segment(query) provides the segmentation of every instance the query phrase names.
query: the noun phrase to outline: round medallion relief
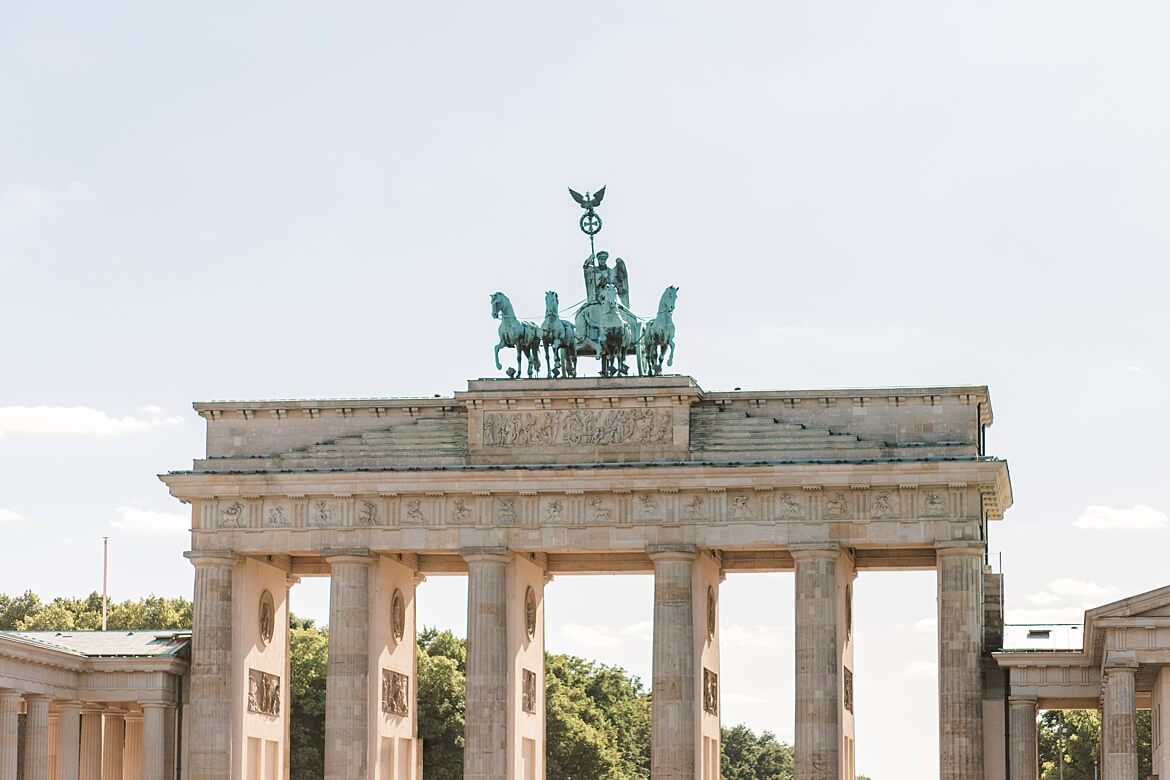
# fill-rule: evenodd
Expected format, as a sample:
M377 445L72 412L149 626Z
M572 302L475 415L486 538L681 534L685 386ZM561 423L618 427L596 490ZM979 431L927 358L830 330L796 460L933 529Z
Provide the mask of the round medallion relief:
M266 590L261 593L259 604L259 616L258 623L260 638L263 645L267 646L273 638L275 626L275 614L274 599L270 591Z
M535 593L533 588L529 586L526 591L525 596L525 611L526 629L529 640L535 638L537 617L537 610Z
M707 632L709 640L714 640L716 633L717 620L716 611L716 601L713 588L709 586L707 593Z
M391 628L393 637L396 642L401 642L404 636L405 630L405 605L404 598L400 590L396 589L392 597L391 610Z

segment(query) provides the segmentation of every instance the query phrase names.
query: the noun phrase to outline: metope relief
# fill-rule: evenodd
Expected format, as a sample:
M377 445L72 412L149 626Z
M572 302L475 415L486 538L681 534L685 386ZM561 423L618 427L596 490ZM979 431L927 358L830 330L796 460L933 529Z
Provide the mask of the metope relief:
M731 520L736 521L751 521L755 519L755 514L751 505L752 497L748 495L736 495L732 497Z
M271 674L255 669L249 669L249 683L248 706L249 711L265 715L278 717L280 713L280 678L276 675Z
M657 499L652 495L647 494L637 495L635 502L635 510L636 516L639 521L650 521L657 520L660 516L660 506Z
M219 521L218 526L221 528L243 528L243 524L245 509L244 504L239 501L235 501L223 506L219 509Z
M870 514L873 519L883 519L897 516L899 512L899 497L894 493L886 491L875 492L872 499L871 512Z
M292 525L292 513L284 504L276 504L268 507L263 519L263 527L277 528L288 527Z
M613 519L613 513L612 508L608 506L604 500L600 498L594 498L589 501L591 509L593 521L597 523L610 523Z
M409 714L409 676L387 669L383 669L382 682L382 712L398 716L405 716Z
M848 496L843 492L836 492L829 496L825 503L825 508L824 513L826 518L835 519L841 519L846 517L849 513L849 505Z
M513 524L517 522L518 518L515 505L515 499L511 498L502 498L497 499L496 516L497 521L502 524Z
M718 717L719 709L718 674L709 669L703 668L703 708L706 713Z
M485 447L564 446L602 446L647 444L670 445L673 439L673 416L671 411L650 409L612 409L608 410L563 410L524 412L487 412L483 418L483 442Z
M422 503L420 499L411 499L404 503L406 524L415 525L422 525L426 524L426 518L422 507Z
M373 501L368 500L364 500L360 502L358 510L358 524L361 526L373 526L378 525L379 513L377 504Z
M565 512L563 500L557 499L551 499L545 504L543 514L543 519L545 523L562 523L565 519Z
M451 508L450 517L455 524L463 525L470 524L472 516L472 512L465 499L454 499Z
M924 502L924 514L929 517L946 517L949 513L949 508L946 496L943 492L936 490L928 490L925 495Z
M328 527L334 525L338 518L339 513L336 503L323 500L317 500L311 503L309 514L309 526L316 527Z
M526 669L522 669L522 681L521 700L522 710L527 713L535 714L536 710L536 675L534 671Z
M779 496L777 506L777 512L780 519L787 520L800 520L803 516L803 509L799 501L790 492L784 492Z
M683 509L686 520L691 521L696 521L704 519L705 515L704 506L705 503L703 497L695 495L684 505Z

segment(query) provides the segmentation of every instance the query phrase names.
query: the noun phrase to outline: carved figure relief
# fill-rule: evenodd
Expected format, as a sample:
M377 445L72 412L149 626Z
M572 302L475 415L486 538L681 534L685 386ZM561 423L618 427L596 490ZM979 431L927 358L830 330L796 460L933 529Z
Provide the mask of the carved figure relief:
M871 517L875 519L881 519L898 515L898 507L899 503L898 498L895 494L883 491L874 494L871 510Z
M310 518L310 525L317 526L329 526L333 524L336 512L334 507L326 501L316 501L313 505L312 512Z
M704 668L703 673L703 708L705 712L714 716L718 716L719 710L719 702L718 675L710 669Z
M638 496L636 508L637 515L639 520L655 520L659 515L659 505L657 499L652 495L644 494Z
M732 504L731 519L735 521L750 521L756 519L751 506L751 496L747 495L735 495L732 500Z
M416 499L406 502L406 518L412 523L420 525L425 524L426 520L421 507L421 500Z
M843 671L843 705L845 709L851 713L853 712L853 672L846 666Z
M265 527L286 527L292 524L286 513L284 505L276 505L269 508L264 520Z
M544 507L544 521L547 523L558 523L564 520L564 509L562 500L552 500Z
M382 712L398 716L405 716L409 714L409 676L387 669L383 669L382 682Z
M536 677L535 672L527 669L522 669L522 685L521 698L522 710L527 713L534 714L536 711Z
M849 514L848 499L844 492L837 492L828 498L825 505L825 515L829 518L844 518Z
M709 640L714 640L716 633L717 626L716 599L713 587L709 586L707 593L707 632Z
M264 590L261 595L259 605L259 620L258 625L261 642L265 647L270 643L274 635L275 623L275 613L274 600L270 591Z
M509 498L498 499L497 518L498 522L508 524L517 522L517 514L515 510L515 499Z
M945 495L939 491L935 490L931 490L926 493L925 502L925 515L931 517L944 517L949 513L949 509Z
M537 606L535 593L533 588L529 586L526 591L525 596L525 610L526 630L529 640L534 639L537 626Z
M239 528L243 527L244 510L245 510L244 504L238 501L235 501L220 509L219 528Z
M701 496L695 495L684 507L687 520L693 521L702 517L703 513L704 500Z
M405 604L403 595L401 591L396 589L393 594L391 602L391 632L395 642L401 642L403 638L405 630Z
M561 410L526 412L490 412L483 415L483 442L486 447L543 446L600 446L646 444L670 444L673 437L672 413L667 410L643 409L612 409L608 410Z
M606 506L604 501L600 498L594 498L589 502L594 514L593 518L595 522L602 523L608 523L612 521L612 509Z
M280 716L280 678L276 675L271 674L255 669L249 669L249 683L248 706L249 711L265 715L276 717Z
M378 524L378 507L373 501L365 500L362 501L358 516L359 524L363 526L373 526Z
M778 514L781 519L788 520L800 520L803 514L803 510L799 502L791 493L786 492L781 494L778 500Z
M454 499L452 517L456 524L468 524L471 519L471 512L464 499Z

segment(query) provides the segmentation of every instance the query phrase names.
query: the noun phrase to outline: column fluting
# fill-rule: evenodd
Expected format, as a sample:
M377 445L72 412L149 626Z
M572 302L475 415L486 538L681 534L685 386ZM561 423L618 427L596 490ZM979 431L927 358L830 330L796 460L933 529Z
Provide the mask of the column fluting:
M1135 685L1136 663L1132 665L1113 665L1106 668L1104 707L1105 727L1104 760L1104 780L1136 780L1138 771L1136 724L1136 702Z
M48 780L49 764L49 714L51 698L45 695L25 695L26 712L24 758L24 780Z
M86 705L81 708L80 754L79 759L79 780L101 780L103 749L103 707L92 705Z
M0 691L0 780L17 780L18 774L18 719L22 697L19 691L5 689Z
M121 711L107 711L104 716L103 731L103 744L101 774L102 780L120 780L123 776L125 737L125 720Z
M796 780L838 780L841 776L841 679L838 654L837 563L840 550L835 545L791 549L795 564L795 774Z
M651 780L694 780L696 769L696 698L701 692L696 680L693 591L693 572L697 551L691 546L663 546L647 549L654 566L654 608L652 670L652 731Z
M1009 701L1009 775L1012 780L1038 780L1037 700L1033 698L1021 698L1011 697Z
M125 739L123 759L123 780L141 780L142 774L143 739L143 713L129 712L125 716Z
M325 780L365 780L368 770L369 588L371 558L366 554L347 553L327 556L331 572L327 681L326 687L325 740Z
M966 542L938 546L937 550L938 656L940 780L983 780L982 679L981 675L984 549L981 543Z
M507 567L511 556L502 549L494 548L490 550L463 551L463 556L468 565L468 601L464 771L465 780L504 780L507 766L507 717L508 695L507 620Z
M190 702L187 709L189 721L188 768L190 780L227 780L230 772L232 715L231 700L232 604L232 574L234 559L232 555L188 552L187 556L195 567L195 582L190 677Z
M165 720L169 706L159 702L143 703L142 758L142 780L164 780L165 768Z
M78 780L80 772L80 740L82 704L73 700L72 702L62 702L58 707L58 720L56 754L57 780Z

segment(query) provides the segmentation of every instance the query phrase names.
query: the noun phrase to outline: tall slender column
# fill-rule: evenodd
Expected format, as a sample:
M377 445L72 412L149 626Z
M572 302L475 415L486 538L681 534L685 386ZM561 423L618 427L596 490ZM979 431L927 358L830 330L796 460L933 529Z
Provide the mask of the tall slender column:
M100 706L86 705L81 710L80 754L79 759L79 780L101 780L103 749L103 710Z
M840 736L841 730L841 684L838 666L837 607L837 560L840 552L836 545L810 546L791 550L795 563L795 684L796 702L795 725L795 780L841 780Z
M1038 780L1037 706L1037 699L1010 697L1009 702L1009 775L1012 780Z
M142 780L164 780L165 770L165 752L166 740L165 720L169 706L163 703L151 702L143 703L142 736Z
M59 705L56 756L57 780L78 780L80 767L80 728L82 706L80 702L64 702Z
M938 674L939 696L939 718L940 780L983 780L982 680L981 673L984 550L982 544L975 542L958 542L940 545L937 550L938 626L939 660Z
M234 557L229 554L187 552L187 556L195 567L195 587L193 607L193 629L191 651L188 760L190 780L227 780L230 772L232 715L230 682L232 643L232 572Z
M1106 670L1105 693L1105 711L1104 780L1136 780L1138 771L1136 723L1135 675L1137 666L1135 662L1118 662L1108 659Z
M468 565L468 598L464 773L465 780L504 780L507 769L507 707L508 703L507 612L507 567L510 557L502 547L484 550L464 551L463 555Z
M330 612L325 725L325 780L363 780L368 775L368 745L369 581L371 560L368 554L351 553L327 556L331 569Z
M59 720L60 714L58 709L50 704L48 738L49 736L48 777L51 780L56 780L57 776L57 750L59 743Z
M101 777L105 780L120 780L123 776L123 764L125 740L125 722L122 711L107 711L104 716L103 754L102 758Z
M49 752L49 713L51 697L43 695L25 695L26 711L24 763L24 780L48 780Z
M123 760L123 780L141 780L142 774L143 734L143 713L129 712L125 716L125 740Z
M696 775L696 698L701 692L695 682L695 651L693 589L693 566L698 552L690 545L659 545L647 549L655 569L652 674L652 729L651 776L653 780L692 780Z
M21 695L19 691L5 689L0 691L0 780L16 780L18 773L18 717L21 705Z

